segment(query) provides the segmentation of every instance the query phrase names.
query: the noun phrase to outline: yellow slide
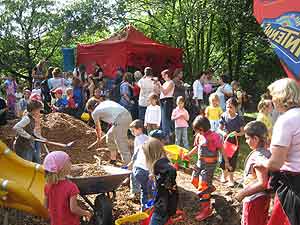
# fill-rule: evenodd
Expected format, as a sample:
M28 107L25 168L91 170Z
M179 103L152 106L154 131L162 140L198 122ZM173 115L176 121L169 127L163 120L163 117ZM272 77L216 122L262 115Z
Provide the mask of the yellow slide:
M41 165L29 162L19 157L12 151L0 140L0 207L13 208L30 213L34 215L43 217L47 218L48 214L47 210L44 206L44 187L45 183L44 174L44 170Z

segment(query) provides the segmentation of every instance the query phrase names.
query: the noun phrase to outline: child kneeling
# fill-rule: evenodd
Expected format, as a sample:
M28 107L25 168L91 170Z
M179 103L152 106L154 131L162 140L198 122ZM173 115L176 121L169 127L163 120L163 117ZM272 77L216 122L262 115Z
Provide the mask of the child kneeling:
M201 116L197 116L193 122L193 128L196 133L195 142L195 147L185 156L189 157L198 152L198 159L197 164L194 169L192 176L192 183L197 190L200 202L200 209L196 216L196 220L201 221L207 218L212 215L213 211L210 201L211 195L216 189L212 184L214 173L218 160L218 151L222 152L225 162L225 168L230 168L228 159L224 153L223 155L223 150L221 137L216 133L210 130L211 129L210 122L206 117Z
M261 163L271 157L271 153L264 147L267 141L268 135L268 131L266 126L262 122L256 121L252 121L245 126L245 135L246 141L249 146L253 151L249 155L247 159L245 164L244 175L244 189L239 192L236 196L236 200L243 201L243 208L242 225L263 225L267 224L268 218L268 213L270 201L270 195L264 191L267 189L268 179L268 171L263 167L256 168L255 164Z

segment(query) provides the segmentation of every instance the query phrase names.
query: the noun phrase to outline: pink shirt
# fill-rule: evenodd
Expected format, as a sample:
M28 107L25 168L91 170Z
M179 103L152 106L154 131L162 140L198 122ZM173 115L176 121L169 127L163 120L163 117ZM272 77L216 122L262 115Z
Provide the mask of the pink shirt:
M63 180L56 184L48 185L48 183L45 187L45 194L47 198L49 214L50 214L51 225L80 225L80 217L72 213L70 209L70 198L79 194L79 190L77 186L72 182L67 180Z
M177 107L173 110L171 119L175 121L175 128L183 128L188 127L189 115L188 111L187 110L183 108L184 109L180 109L179 107Z
M271 151L275 151L272 146L277 146L288 147L288 153L287 158L284 164L281 168L281 170L295 172L300 173L300 108L294 108L289 110L280 116L277 120L274 126L273 131L272 139L271 143Z

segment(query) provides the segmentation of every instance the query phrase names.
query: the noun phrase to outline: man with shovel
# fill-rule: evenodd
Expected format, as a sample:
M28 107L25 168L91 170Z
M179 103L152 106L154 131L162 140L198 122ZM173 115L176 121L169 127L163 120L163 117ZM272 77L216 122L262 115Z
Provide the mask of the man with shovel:
M106 143L109 150L111 154L111 159L110 164L116 164L117 153L116 148L121 155L123 161L127 164L131 161L131 155L128 144L128 140L127 133L129 126L132 121L132 117L128 110L123 107L119 104L113 101L109 100L104 100L96 101L92 99L87 102L86 108L91 114L96 126L97 140L94 144L101 142L104 137L106 138ZM106 135L102 137L101 121L111 124L113 125L109 130Z

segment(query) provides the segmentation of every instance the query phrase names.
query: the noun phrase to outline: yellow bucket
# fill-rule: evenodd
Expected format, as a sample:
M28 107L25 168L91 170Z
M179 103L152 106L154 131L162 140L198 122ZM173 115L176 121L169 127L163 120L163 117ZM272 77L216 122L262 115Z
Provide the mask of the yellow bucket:
M123 224L133 222L131 223L140 222L148 218L149 216L148 214L143 212L141 212L131 215L122 217L115 221L115 225L121 225Z
M166 145L165 147L164 145L165 152L166 152L169 159L174 160L175 160L175 161L179 159L181 155L184 155L188 153L189 152L188 150L177 145Z

